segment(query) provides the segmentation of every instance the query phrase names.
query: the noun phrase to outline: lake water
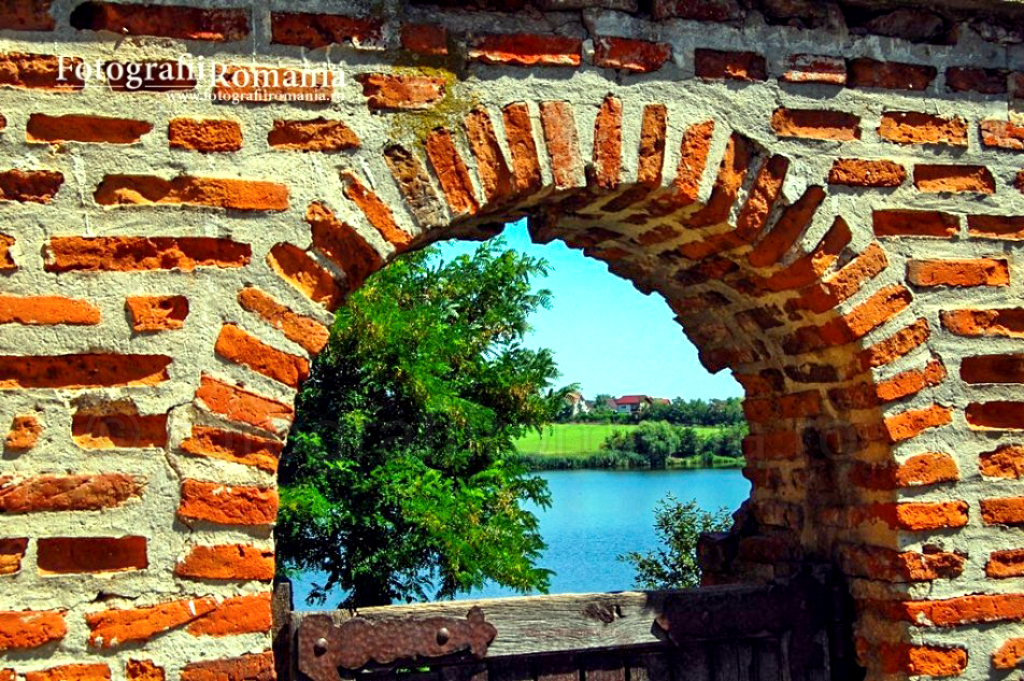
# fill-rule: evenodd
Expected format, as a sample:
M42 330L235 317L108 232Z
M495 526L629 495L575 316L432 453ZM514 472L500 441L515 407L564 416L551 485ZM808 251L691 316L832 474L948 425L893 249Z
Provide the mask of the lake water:
M552 471L539 474L548 481L553 503L549 509L539 512L541 533L549 546L539 566L556 571L551 578L551 593L605 592L632 588L634 576L631 565L617 560L617 556L628 551L645 551L657 548L658 541L653 528L655 506L666 494L671 493L681 500L695 499L704 510L715 510L724 507L734 511L749 495L749 483L737 469L699 470L661 471ZM293 582L296 608L303 609L314 575L304 575ZM495 585L489 585L482 590L461 596L467 598L514 596L518 593ZM343 598L339 592L338 598L329 598L327 607L332 607Z

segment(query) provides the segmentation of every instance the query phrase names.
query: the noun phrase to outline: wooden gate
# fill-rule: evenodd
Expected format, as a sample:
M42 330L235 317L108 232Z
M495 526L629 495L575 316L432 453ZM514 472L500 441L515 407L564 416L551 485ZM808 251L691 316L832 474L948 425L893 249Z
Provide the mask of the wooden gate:
M287 586L276 593L275 644L279 678L315 681L338 681L358 678L373 681L856 681L864 676L854 661L846 590L825 572L769 586L722 586L683 591L635 592L530 597L434 603L364 609L355 614L345 611L292 612Z

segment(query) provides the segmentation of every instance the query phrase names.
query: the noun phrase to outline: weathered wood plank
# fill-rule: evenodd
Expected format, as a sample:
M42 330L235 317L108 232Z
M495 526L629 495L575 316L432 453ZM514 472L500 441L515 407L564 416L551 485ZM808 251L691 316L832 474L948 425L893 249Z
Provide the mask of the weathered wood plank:
M534 669L537 681L580 681L580 670L578 661L575 655L568 655L542 656L534 659Z
M659 652L641 653L637 652L625 655L628 681L671 681L671 673L669 656L667 652Z
M741 602L743 596L759 592L763 587L730 585L687 591L624 592L595 594L577 594L432 603L361 609L357 615L372 622L393 618L442 616L463 618L473 606L481 607L487 620L499 631L487 652L488 659L515 655L604 650L624 647L657 645L668 642L664 632L655 624L666 598L673 596L694 601L694 607L706 609L705 602L709 594L736 595L721 601L730 604ZM314 614L327 614L338 624L352 616L348 611L329 611ZM304 617L314 613L298 611L292 615L293 627L298 627ZM720 615L736 619L734 606L732 611ZM712 608L707 617L719 615Z
M755 681L782 681L781 659L780 658L778 644L774 639L767 639L757 644L756 661L756 669L757 669Z
M533 674L530 658L526 657L519 657L496 660L492 660L488 662L488 681L533 681Z
M711 681L711 662L706 648L698 643L680 647L673 655L673 681Z
M623 661L620 655L613 653L594 653L581 657L581 667L583 671L583 681L626 681L626 672Z
M488 672L486 664L482 662L476 662L467 664L442 666L439 670L440 676L440 681L489 681Z

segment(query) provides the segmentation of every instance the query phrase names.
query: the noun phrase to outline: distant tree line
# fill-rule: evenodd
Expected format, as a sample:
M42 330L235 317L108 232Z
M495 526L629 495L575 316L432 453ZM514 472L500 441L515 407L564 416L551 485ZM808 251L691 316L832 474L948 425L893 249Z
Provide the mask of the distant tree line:
M523 461L535 470L598 468L714 468L743 466L742 442L748 431L746 423L722 426L705 434L690 426L680 426L663 421L642 421L636 429L614 431L603 442L599 451L585 457L539 455L523 454Z
M647 421L661 421L676 425L687 426L731 426L743 424L745 420L740 397L707 400L675 398L667 404L653 404L633 414L619 414L605 404L612 396L603 394L596 397L591 411L573 416L568 405L560 415L559 422L638 424Z

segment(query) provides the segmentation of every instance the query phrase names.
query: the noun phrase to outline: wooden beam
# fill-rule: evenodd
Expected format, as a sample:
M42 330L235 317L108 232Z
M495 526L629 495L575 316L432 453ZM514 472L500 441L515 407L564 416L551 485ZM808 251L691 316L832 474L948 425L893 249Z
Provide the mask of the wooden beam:
M487 659L519 655L594 651L625 647L661 645L670 644L664 633L655 623L667 598L674 595L693 600L697 611L710 594L743 596L764 590L760 586L722 586L690 591L665 591L574 594L462 601L450 601L360 609L357 616L372 622L408 617L423 618L437 616L463 618L473 606L481 608L487 621L497 629L497 635L487 651ZM336 611L292 612L292 630L296 632L304 617L328 614L337 625L352 617L353 612Z

